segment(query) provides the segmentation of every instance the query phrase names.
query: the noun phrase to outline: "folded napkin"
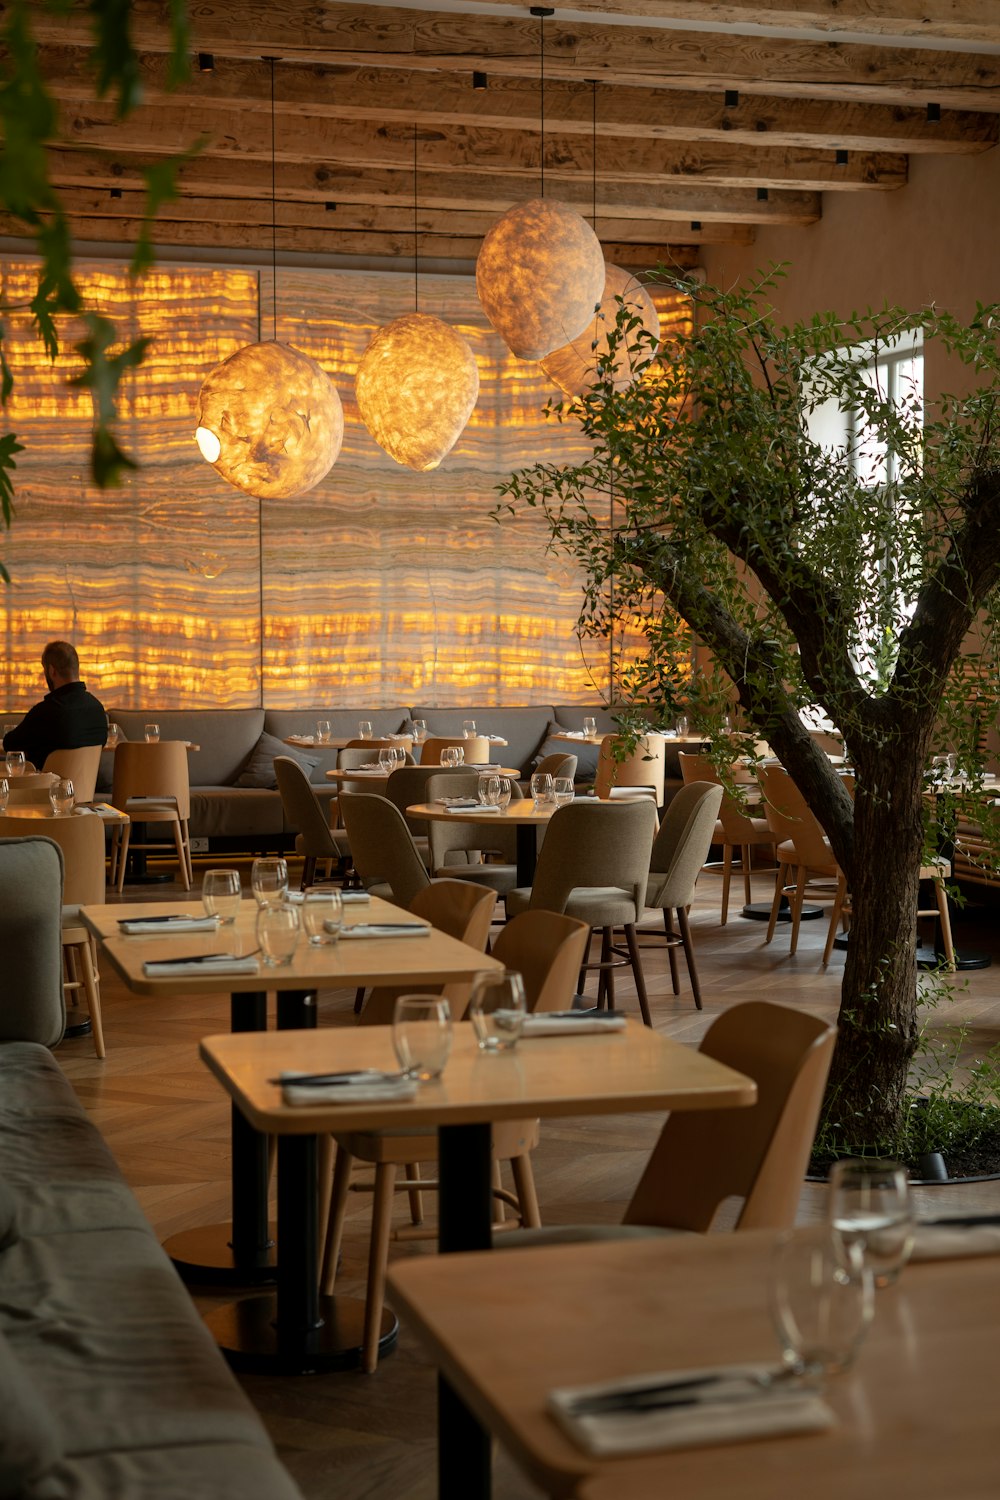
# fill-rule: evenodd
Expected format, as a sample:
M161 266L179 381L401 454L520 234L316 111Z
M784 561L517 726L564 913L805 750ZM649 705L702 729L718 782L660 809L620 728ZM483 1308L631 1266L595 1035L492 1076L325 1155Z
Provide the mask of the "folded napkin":
M1000 1254L1000 1220L994 1223L963 1222L962 1218L956 1218L953 1222L916 1223L913 1243L910 1260L916 1262Z
M162 935L187 933L218 930L219 920L216 916L195 917L184 914L178 914L161 918L136 918L119 920L118 927L123 934L134 935Z
M381 767L376 764L366 764L361 766L350 769L346 774L350 776L366 776L387 775L386 771Z
M716 1444L792 1433L822 1431L835 1424L834 1414L815 1390L787 1383L772 1366L742 1365L710 1369L675 1371L550 1392L548 1410L573 1441L595 1457ZM636 1392L650 1392L644 1399Z
M456 796L452 797L444 797L436 799L437 804L451 810L468 810L476 808L480 805L477 797L465 796Z
M148 977L167 977L202 973L207 976L219 974L232 975L257 974L260 969L256 957L239 957L227 954L199 956L185 959L145 961L142 972Z
M318 1103L388 1102L405 1101L415 1097L417 1090L416 1079L364 1069L354 1077L332 1075L329 1084L322 1083L316 1076L284 1072L280 1075L283 1102L290 1105L312 1105Z
M429 925L422 924L360 923L341 929L341 939L365 938L376 938L421 937L429 935L431 929Z
M371 897L369 892L362 890L360 891L340 891L341 897L344 904L370 903ZM295 905L304 903L305 895L304 891L287 890L284 894L283 899L285 903Z
M613 1012L544 1012L526 1017L521 1032L522 1037L531 1037L555 1035L573 1035L589 1033L620 1032L626 1030L626 1016Z

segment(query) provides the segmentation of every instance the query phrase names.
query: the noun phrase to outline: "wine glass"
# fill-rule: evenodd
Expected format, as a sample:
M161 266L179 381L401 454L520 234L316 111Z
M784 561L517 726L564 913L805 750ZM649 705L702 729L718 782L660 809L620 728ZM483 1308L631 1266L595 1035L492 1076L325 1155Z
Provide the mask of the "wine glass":
M288 869L286 859L279 857L262 857L254 860L251 873L251 887L259 907L281 903L288 888Z
M422 1083L440 1077L450 1054L452 1039L452 1027L449 1003L443 996L422 994L403 994L396 999L393 1021L393 1044L400 1067L406 1075Z
M836 1161L830 1171L828 1212L830 1221L846 1242L858 1246L873 1276L876 1287L884 1287L894 1283L909 1257L913 1244L915 1215L906 1169L898 1162L863 1158Z
M49 787L49 798L54 814L65 814L71 812L74 806L75 796L74 786L72 780L68 778L61 778Z
M316 728L317 742L321 744L325 744L329 743L331 735L331 726L330 721L321 720L316 722Z
M390 747L382 747L378 753L378 760L379 768L387 774L391 773L395 768L396 760L395 750Z
M394 762L394 768L400 768L406 765L407 751L405 746L400 743L390 747Z
M551 804L553 799L553 786L551 774L535 772L531 777L530 788L534 803L535 811Z
M486 773L480 775L478 779L478 799L481 804L489 806L496 806L498 802L500 778L496 774Z
M462 721L462 729L463 737L467 739L476 737L476 722L472 719L467 719Z
M202 902L207 915L217 916L223 925L233 924L240 911L241 901L241 884L239 871L235 869L211 869L205 871L202 884Z
M25 766L25 755L23 751L11 750L6 752L7 773L8 777L17 777L24 774Z
M358 728L358 735L363 740L372 738L372 725L370 721L359 721Z
M566 805L574 800L574 785L572 777L557 776L552 779L552 797L558 807Z
M585 739L591 740L596 737L596 719L588 716L583 719L583 731Z
M511 801L512 795L511 783L509 778L500 776L498 779L497 805L502 811L506 811Z
M427 736L427 728L426 721L419 719L412 720L413 732L413 739L415 744L422 744L425 740Z
M526 1002L522 976L518 971L506 970L481 975L474 981L471 992L468 1013L480 1050L491 1053L513 1050L522 1031L526 1013Z
M446 767L453 768L458 764L455 753L456 747L450 746L444 746L440 752L440 764Z
M302 922L310 946L330 945L338 941L343 923L343 904L341 892L334 886L308 887L304 893L302 905Z
M852 1363L873 1317L874 1297L872 1277L858 1245L847 1243L829 1223L787 1231L778 1241L773 1252L770 1281L770 1307L785 1366L796 1375L814 1378L843 1371Z
M299 914L296 906L282 903L260 905L256 916L256 937L266 964L271 967L286 966L290 964L297 947L300 929Z
M0 812L6 811L9 795L9 783L6 777L0 777Z
M147 743L158 743L160 736L160 726L156 723L147 723L144 727L144 738Z

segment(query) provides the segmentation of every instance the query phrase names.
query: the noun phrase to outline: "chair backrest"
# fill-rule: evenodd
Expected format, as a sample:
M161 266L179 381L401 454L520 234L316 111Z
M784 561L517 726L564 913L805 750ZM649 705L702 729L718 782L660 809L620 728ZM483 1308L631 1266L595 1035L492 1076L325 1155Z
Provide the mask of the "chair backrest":
M428 834L431 870L447 866L449 855L488 850L498 852L505 863L514 864L516 860L516 827L498 820L496 826L453 821L434 820L426 825ZM427 780L424 800L431 801L447 795L476 797L481 772L438 768ZM510 778L513 799L522 795L514 778Z
M532 768L532 774L541 773L547 773L554 777L558 776L563 777L575 778L578 764L578 757L571 753L553 752L541 758L537 765Z
M674 909L689 906L693 900L696 881L706 861L715 833L717 816L723 795L721 785L706 782L683 785L668 807L652 847L646 898L647 905Z
M173 798L176 802L178 815L182 821L190 818L190 790L187 747L182 741L122 742L115 748L111 804L122 811L131 797Z
M274 761L275 776L285 818L291 828L302 836L301 852L309 858L338 858L339 851L330 831L326 816L307 774L298 762L289 757L275 756Z
M98 744L74 748L52 750L45 759L44 771L55 773L58 777L71 779L74 786L75 799L79 804L93 801L103 747Z
M374 752L370 758L377 761L378 751L383 748L388 748L396 742L384 737L380 738L363 739L359 738L347 740L343 748L348 750L365 749ZM360 761L355 764L365 763Z
M605 734L600 746L594 791L599 799L609 798L612 787L649 787L654 791L656 806L662 806L664 799L665 763L666 750L664 737L657 735L640 737L634 750L619 762L614 757L615 746L621 743L619 736Z
M94 812L48 818L44 822L44 836L58 845L63 856L63 905L103 904L106 900L105 829L102 819ZM24 822L15 818L0 818L0 838L23 832Z
M517 915L508 922L493 942L492 951L494 957L523 976L528 1013L570 1009L576 992L580 968L585 956L591 932L587 924L560 913L527 910Z
M628 890L640 913L643 907L652 845L656 826L656 811L651 798L641 798L631 801L580 800L557 809L547 823L545 840L540 850L529 904L530 908L563 912L573 889L586 887L613 887Z
M369 793L341 793L340 806L356 871L367 885L386 882L391 889L393 902L408 908L414 897L430 883L425 867L402 813L387 798Z
M756 1080L758 1100L751 1108L674 1112L668 1117L624 1217L624 1222L706 1232L724 1200L737 1195L744 1200L736 1228L789 1228L794 1219L811 1150L836 1036L836 1027L800 1011L760 1000L733 1006L713 1021L698 1050Z
M724 791L718 815L727 842L735 846L747 843L754 830L751 817L743 812L732 795ZM677 758L684 783L705 782L721 784L718 773L709 756L701 753L678 751ZM745 768L732 766L733 780L750 782L753 778Z
M468 881L443 879L432 882L415 896L409 907L410 911L430 922L433 927L480 951L485 951L496 901L496 892ZM414 988L410 985L377 987L371 991L360 1017L361 1024L388 1024L392 1021L396 998ZM471 983L467 981L421 984L421 992L440 994L449 1000L453 1016L459 1019L467 1008Z
M430 736L422 743L420 761L422 765L440 765L440 753L442 749L452 746L459 746L463 747L465 761L469 763L488 763L490 759L490 742L486 736L475 736L471 738L465 738L461 736Z
M62 975L61 917L63 894L63 860L60 848L46 837L23 836L0 839L0 949L4 958L4 990L0 1013L0 1037L5 1041L33 1041L52 1048L61 1040L66 1023Z
M418 765L408 764L395 770L389 777L385 787L385 795L404 815L407 806L428 800L427 786L436 777L460 774L455 769L423 764ZM424 820L407 818L406 822L415 836L428 837L428 825Z
M768 824L779 841L791 841L800 864L822 866L834 863L834 856L825 840L823 830L796 783L783 766L764 766L759 769L758 778L765 801L765 813Z

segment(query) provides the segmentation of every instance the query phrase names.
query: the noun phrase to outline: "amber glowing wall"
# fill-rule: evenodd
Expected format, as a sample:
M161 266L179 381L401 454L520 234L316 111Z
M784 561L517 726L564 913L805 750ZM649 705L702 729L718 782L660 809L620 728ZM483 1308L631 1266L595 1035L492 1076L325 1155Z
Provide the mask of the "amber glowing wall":
M123 338L152 335L152 352L125 386L120 439L141 465L120 490L98 491L87 480L89 397L65 383L77 364L71 351L51 368L23 318L8 318L5 344L17 381L6 419L27 445L18 467L15 523L2 548L13 583L4 593L4 703L8 710L24 708L41 694L38 660L44 641L60 636L76 641L87 680L108 704L121 707L536 703L591 701L608 690L607 652L591 648L585 661L574 632L580 584L567 560L546 554L545 524L534 515L498 526L491 518L497 484L517 467L539 460L577 462L586 450L572 426L545 421L541 410L554 391L538 367L515 360L484 321L471 278L421 276L420 307L458 326L473 347L482 380L479 402L463 438L437 471L418 475L390 461L360 423L353 397L353 374L375 327L414 307L412 278L384 273L278 270L278 336L316 358L333 377L345 405L346 429L342 455L325 480L306 496L262 505L228 486L200 458L192 438L197 391L207 371L242 344L271 336L271 275L229 269L161 268L134 285L120 266L91 264L82 278L89 298L115 319ZM33 290L32 267L8 262L2 273L4 304L23 303Z

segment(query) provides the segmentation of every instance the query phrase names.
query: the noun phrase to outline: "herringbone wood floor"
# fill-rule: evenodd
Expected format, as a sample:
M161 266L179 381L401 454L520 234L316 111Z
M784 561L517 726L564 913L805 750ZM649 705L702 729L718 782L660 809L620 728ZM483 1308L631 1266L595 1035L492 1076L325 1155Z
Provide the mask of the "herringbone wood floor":
M196 1057L199 1037L229 1029L227 999L144 1000L127 992L104 968L103 994L107 1058L97 1062L89 1038L67 1041L56 1055L106 1139L159 1236L228 1215L229 1104ZM434 1493L435 1378L405 1325L396 1350L371 1377L350 1373L290 1379L247 1378L244 1385L308 1500L430 1500ZM695 1012L682 961L682 994L673 997L663 946L643 951L656 1028L692 1046L719 1011L750 998L766 998L832 1017L836 1014L842 959L835 955L828 972L819 967L826 921L804 924L797 957L788 957L788 935L779 928L773 945L764 946L764 926L735 916L720 929L718 881L704 876L692 915L706 1009ZM545 1126L534 1164L543 1216L549 1222L614 1221L620 1214L662 1121L658 1117L632 1116L559 1121ZM950 987L954 998L935 1012L935 1024L968 1021L967 1054L977 1056L1000 1039L997 967L958 975ZM367 1251L367 1198L355 1195L337 1290L361 1291ZM1000 1182L918 1190L936 1206L986 1205L1000 1210ZM956 936L974 947L1000 949L989 909L960 917ZM500 1453L497 1462L497 1500L529 1500L538 1492ZM353 994L329 993L321 996L320 1025L351 1025ZM178 886L126 888L125 897L178 899ZM805 1185L800 1216L806 1219L822 1210L822 1189ZM618 1005L635 1009L632 984L620 981ZM398 1246L392 1254L433 1254L432 1244ZM756 876L755 897L764 899L773 876Z

